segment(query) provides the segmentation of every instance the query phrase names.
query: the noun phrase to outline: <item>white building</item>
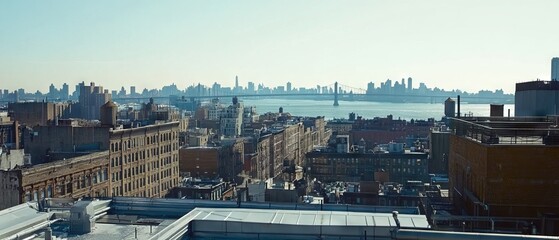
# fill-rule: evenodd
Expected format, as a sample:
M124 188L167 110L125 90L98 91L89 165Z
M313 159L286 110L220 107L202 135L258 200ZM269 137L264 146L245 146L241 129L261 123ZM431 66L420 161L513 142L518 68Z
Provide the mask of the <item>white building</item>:
M220 104L218 99L213 99L208 106L208 119L211 120L219 120L222 112L224 109L224 107Z
M243 113L244 111L243 104L239 102L235 96L233 99L233 104L224 109L221 114L220 121L220 135L227 137L234 137L241 136L241 133L243 121Z

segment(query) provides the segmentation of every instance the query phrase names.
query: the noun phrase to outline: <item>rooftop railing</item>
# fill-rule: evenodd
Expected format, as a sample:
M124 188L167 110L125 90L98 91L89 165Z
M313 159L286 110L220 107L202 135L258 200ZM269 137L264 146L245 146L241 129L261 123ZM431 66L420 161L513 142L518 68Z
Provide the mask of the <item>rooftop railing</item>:
M558 116L549 116L547 117L515 117L511 118L505 117L478 117L456 118L451 118L450 127L455 135L467 137L473 140L486 144L520 144L525 145L532 144L555 145L559 145L559 137Z

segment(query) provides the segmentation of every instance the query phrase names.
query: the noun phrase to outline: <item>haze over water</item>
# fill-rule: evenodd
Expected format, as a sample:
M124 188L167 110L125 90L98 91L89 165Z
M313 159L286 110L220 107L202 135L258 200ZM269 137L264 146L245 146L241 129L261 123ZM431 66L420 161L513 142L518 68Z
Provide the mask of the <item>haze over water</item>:
M349 112L354 112L359 116L366 118L385 117L391 113L395 119L401 118L408 120L434 118L438 120L444 116L444 103L438 103L434 104L426 103L398 103L351 101L340 101L340 106L333 106L333 101L329 100L303 100L281 99L241 99L245 106L256 106L256 111L260 114L268 112L278 112L279 107L283 107L284 111L296 116L323 116L327 119L333 119L348 118ZM474 116L489 116L490 108L489 104L463 104L461 106L461 114L467 114L471 113ZM509 108L511 112L511 116L514 116L514 104L506 104L504 107L504 114L506 115Z

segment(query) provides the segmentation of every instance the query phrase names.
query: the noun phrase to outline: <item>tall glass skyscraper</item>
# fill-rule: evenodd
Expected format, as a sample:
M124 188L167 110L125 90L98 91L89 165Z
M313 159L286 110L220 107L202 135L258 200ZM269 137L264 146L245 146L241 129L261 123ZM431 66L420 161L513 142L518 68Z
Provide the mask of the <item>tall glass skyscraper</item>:
M552 57L551 72L551 80L554 81L558 81L559 79L559 57L554 57L553 59Z

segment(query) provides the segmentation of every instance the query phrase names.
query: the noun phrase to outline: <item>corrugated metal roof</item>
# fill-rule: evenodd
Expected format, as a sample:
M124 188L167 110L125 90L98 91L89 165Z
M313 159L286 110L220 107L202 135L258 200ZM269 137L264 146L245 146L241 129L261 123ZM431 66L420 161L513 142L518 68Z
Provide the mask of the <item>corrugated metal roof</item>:
M381 213L334 211L292 210L268 209L222 208L196 208L156 234L150 239L179 239L188 231L191 236L198 237L219 238L225 236L229 238L235 236L240 239L259 237L263 239L273 238L277 239L280 234L284 233L295 239L315 236L354 237L360 237L364 234L373 237L390 237L390 230L397 227L392 213ZM397 214L402 228L429 229L429 224L425 215Z
M275 224L327 226L362 226L385 227L395 227L396 223L392 215L387 213L342 212L338 211L316 211L294 210L272 210L228 208L197 208L189 213L197 216L193 220L202 220L251 223L264 223ZM398 218L402 227L417 228L428 228L429 226L427 219L424 215L419 215L399 214Z
M47 224L52 215L52 213L41 212L37 210L38 206L36 202L22 204L0 211L0 239L5 239L24 230L32 228L36 226Z

